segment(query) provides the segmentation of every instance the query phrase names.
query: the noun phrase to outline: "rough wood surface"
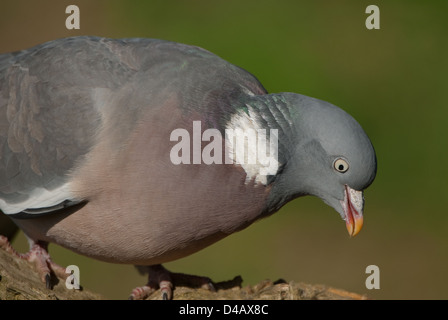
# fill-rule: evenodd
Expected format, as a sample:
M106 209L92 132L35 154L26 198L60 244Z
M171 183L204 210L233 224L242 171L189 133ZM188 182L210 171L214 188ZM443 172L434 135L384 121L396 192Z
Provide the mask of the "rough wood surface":
M52 290L46 288L45 284L41 281L32 264L5 251L0 248L0 300L83 300L102 299L101 295L84 290L67 290L64 280L56 280Z
M302 283L298 283L293 281L287 282L283 280L279 280L274 282L270 280L265 280L253 286L249 286L241 287L242 278L238 277L230 281L216 284L216 293L205 289L193 289L185 287L178 287L174 292L174 299L179 300L273 300L364 300L368 299L366 296L322 285L314 285ZM155 292L148 299L161 299L160 292Z
M280 280L273 282L268 279L253 286L241 286L242 280L240 276L232 280L215 284L216 292L203 289L195 289L184 287L177 287L174 291L174 299L181 300L301 300L342 300L360 300L367 299L366 296L321 285L314 285ZM0 300L88 300L105 299L99 294L91 292L84 288L80 290L70 290L66 288L64 280L56 280L52 290L45 288L34 269L33 265L0 249ZM162 298L160 292L156 291L148 299L154 300Z

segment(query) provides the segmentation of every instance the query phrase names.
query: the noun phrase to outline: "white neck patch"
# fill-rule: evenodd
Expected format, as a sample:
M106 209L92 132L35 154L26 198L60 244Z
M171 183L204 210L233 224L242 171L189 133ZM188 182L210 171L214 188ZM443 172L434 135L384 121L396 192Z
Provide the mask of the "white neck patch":
M253 179L256 183L267 184L267 176L276 174L279 168L278 155L278 129L267 129L261 126L257 120L257 116L252 107L247 104L248 113L242 111L235 114L227 124L225 131L226 156L233 163L242 167L246 173L246 184Z

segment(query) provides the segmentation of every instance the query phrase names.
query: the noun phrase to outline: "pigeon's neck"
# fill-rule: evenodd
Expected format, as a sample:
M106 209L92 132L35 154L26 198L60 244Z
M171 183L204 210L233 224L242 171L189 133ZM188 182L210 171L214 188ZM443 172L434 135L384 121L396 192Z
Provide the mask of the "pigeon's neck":
M225 129L227 151L230 159L232 159L242 167L246 173L246 181L254 180L257 184L270 185L283 165L287 160L288 156L288 145L291 134L291 124L289 112L281 96L273 95L263 95L257 96L251 95L239 100L233 104L234 111L226 122Z
M268 176L267 183L271 189L268 201L265 208L263 215L268 215L276 211L285 204L291 200L301 195L300 192L292 192L288 185L288 163L295 152L296 146L299 143L298 138L298 128L294 124L295 120L301 112L300 106L295 105L295 108L290 108L290 104L287 99L288 94L282 93L277 94L269 94L249 97L245 104L246 111L252 120L256 122L258 126L271 129L277 129L278 150L277 154L278 162L278 169L274 175Z
M250 96L245 102L244 108L250 119L256 123L257 127L269 129L266 135L270 136L276 134L278 145L278 160L280 165L284 164L290 156L291 147L294 143L295 137L295 132L292 120L292 115L287 102L283 95L284 94L267 94L265 95Z
M295 161L297 147L309 138L301 129L302 125L302 119L305 115L306 111L300 103L296 103L297 95L286 93L254 95L246 96L235 103L236 109L231 118L226 125L226 131L230 128L240 128L244 131L264 130L266 135L261 141L261 145L266 147L268 156L264 157L257 158L257 163L243 160L239 162L247 174L247 179L266 185L270 190L267 202L261 216L266 216L276 211L292 199L305 194L297 185L297 181L294 181L294 168L291 164ZM260 145L260 140L254 142L248 137L248 155L259 155ZM229 153L238 159L238 148L231 149Z

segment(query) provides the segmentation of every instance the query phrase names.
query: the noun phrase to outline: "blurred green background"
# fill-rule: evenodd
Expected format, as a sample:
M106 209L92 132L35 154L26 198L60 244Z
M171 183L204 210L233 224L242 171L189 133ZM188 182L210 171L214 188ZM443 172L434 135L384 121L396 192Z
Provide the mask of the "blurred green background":
M291 91L323 99L342 107L359 121L370 137L377 151L379 173L374 183L365 193L366 200L364 228L357 237L350 239L339 215L316 198L307 197L294 200L274 215L194 255L164 266L174 271L210 276L215 281L227 280L241 274L245 284L254 284L266 278L325 284L364 294L376 299L448 299L448 195L447 149L448 89L448 1L391 1L260 1L211 1L207 0L173 1L139 1L109 0L105 1L45 0L36 1L12 0L0 4L0 52L19 50L56 38L78 35L94 35L110 37L145 37L166 39L196 45L207 49L256 75L269 92ZM77 264L81 269L81 285L112 299L125 299L133 288L147 282L132 266L107 264L74 254L53 244L49 249L54 261L62 265ZM81 12L81 30L65 29L65 7L70 4L78 5ZM380 8L381 30L369 30L365 28L366 6L374 4ZM367 290L365 268L372 263L380 268L380 290ZM22 251L27 250L24 235L19 235L14 244Z

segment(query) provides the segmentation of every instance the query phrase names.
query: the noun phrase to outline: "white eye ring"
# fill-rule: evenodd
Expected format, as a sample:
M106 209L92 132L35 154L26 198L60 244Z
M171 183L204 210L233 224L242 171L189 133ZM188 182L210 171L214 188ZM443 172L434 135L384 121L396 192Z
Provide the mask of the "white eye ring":
M349 169L349 165L347 161L345 159L341 158L337 158L334 162L333 165L335 170L341 173L345 173Z

